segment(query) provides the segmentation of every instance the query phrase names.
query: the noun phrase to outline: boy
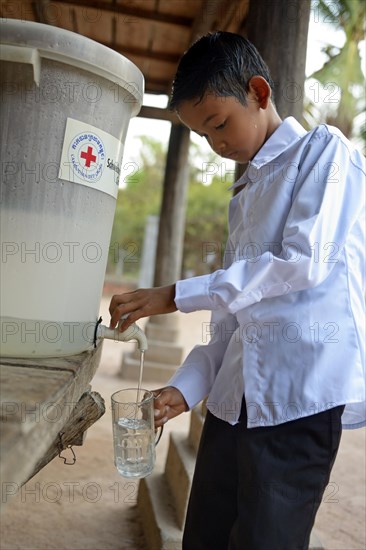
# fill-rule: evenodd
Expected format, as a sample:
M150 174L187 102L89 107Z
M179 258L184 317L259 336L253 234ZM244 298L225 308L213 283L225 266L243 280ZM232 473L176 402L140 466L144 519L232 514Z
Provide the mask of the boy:
M235 185L245 187L232 198L229 209L229 236L222 270L164 287L137 291L113 297L110 307L112 328L125 313L130 317L120 325L121 331L140 317L175 311L211 310L213 334L209 344L195 347L166 387L156 391L156 427L207 398L207 415L199 449L184 533L183 548L187 550L300 550L308 548L311 529L338 450L342 425L360 427L365 421L364 322L364 196L365 174L361 156L337 129L323 125L308 133L291 117L281 122L272 100L272 82L268 70L255 48L244 37L220 31L200 38L180 60L170 102L183 123L207 139L214 152L249 166Z

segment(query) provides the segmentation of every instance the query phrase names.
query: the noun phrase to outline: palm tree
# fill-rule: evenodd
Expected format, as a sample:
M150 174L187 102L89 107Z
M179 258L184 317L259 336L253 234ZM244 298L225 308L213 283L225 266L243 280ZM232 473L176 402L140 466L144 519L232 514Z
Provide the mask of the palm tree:
M345 43L341 49L331 45L327 45L322 49L328 58L322 68L313 73L309 77L317 80L329 92L328 97L329 107L325 113L325 122L337 126L347 137L351 137L354 129L354 122L356 117L365 111L365 97L364 93L365 77L361 69L362 64L359 49L360 42L365 39L365 0L359 0L316 0L316 6L326 22L333 22L335 27L343 30L345 34ZM314 115L314 104L310 109L310 116Z

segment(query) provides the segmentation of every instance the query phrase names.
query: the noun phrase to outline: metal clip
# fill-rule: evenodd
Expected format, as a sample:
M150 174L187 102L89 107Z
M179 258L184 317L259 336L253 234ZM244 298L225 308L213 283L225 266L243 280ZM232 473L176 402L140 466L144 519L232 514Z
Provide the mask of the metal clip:
M64 434L64 432L59 432L59 452L58 456L64 460L64 465L74 465L76 461L76 456L74 451L72 447L72 445L68 445L65 447L63 442L62 437ZM72 462L68 462L68 461L67 457L61 456L61 454L65 449L70 449L70 450L72 454Z

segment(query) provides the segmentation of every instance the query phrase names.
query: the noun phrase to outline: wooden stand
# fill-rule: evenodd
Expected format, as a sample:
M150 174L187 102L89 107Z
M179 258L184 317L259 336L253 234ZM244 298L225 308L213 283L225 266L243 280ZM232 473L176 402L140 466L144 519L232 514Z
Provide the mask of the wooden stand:
M52 358L2 358L0 365L0 390L1 412L0 436L1 440L0 453L1 464L0 469L1 480L2 504L6 502L10 489L12 494L56 456L60 454L67 464L73 457L71 445L82 445L84 431L104 414L105 409L103 400L99 394L90 391L89 384L93 377L99 364L102 347L101 341L96 349L72 356Z

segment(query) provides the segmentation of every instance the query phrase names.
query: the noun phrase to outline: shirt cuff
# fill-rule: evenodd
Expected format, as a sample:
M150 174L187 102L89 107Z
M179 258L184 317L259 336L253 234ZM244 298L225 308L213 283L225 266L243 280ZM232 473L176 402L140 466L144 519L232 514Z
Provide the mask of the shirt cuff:
M200 402L207 397L208 393L207 384L198 370L191 366L182 365L165 385L167 386L172 386L178 389L182 394L190 410L196 406Z
M209 292L209 286L211 275L209 274L178 281L176 284L175 297L175 303L177 307L181 312L188 313L200 310L213 310L213 302Z

